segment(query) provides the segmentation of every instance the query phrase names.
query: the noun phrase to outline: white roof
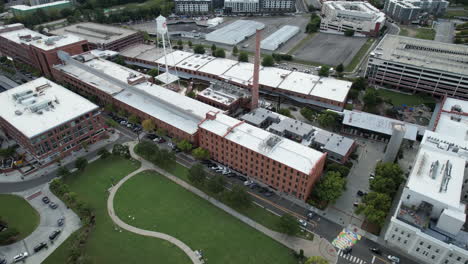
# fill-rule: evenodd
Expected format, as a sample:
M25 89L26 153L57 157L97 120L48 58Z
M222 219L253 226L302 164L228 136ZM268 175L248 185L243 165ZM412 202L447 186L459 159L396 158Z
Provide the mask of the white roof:
M175 65L187 58L195 54L178 50L173 52L172 52L166 56L167 58L167 65L170 66L170 67ZM166 61L164 56L155 61L160 64L166 64Z
M188 57L179 63L178 62L177 67L189 70L196 71L198 70L207 63L215 59L215 57L209 55L203 54L192 54L194 55ZM170 59L170 54L169 57Z
M11 89L0 94L0 104L2 109L0 116L17 129L27 137L32 138L86 113L98 109L97 105L61 86L42 77ZM15 100L14 95L18 95L29 91L29 95L23 95L22 100L19 98Z
M316 163L322 158L324 154L320 152L308 147L285 138L279 137L269 132L246 123L241 123L239 126L240 121L223 114L217 114L215 120L206 120L199 126L202 128L218 135L223 136L229 131L230 131L225 137L226 139L252 150L297 170L309 175ZM271 148L265 146L266 140L273 137L277 137L281 140Z
M279 86L278 88L291 91L302 94L310 94L310 93L315 85L319 82L320 78L319 76L293 71L284 80Z
M465 160L452 151L445 147L444 143L434 143L431 139L441 138L439 140L447 140L447 137L431 131L426 131L412 170L407 183L407 187L411 190L425 196L443 203L450 208L458 208L460 203L461 189L463 182L465 166ZM445 189L444 178L444 173L446 166L448 160L451 167L450 176ZM432 178L431 167L437 161L439 162L434 179Z
M295 35L300 32L300 31L299 27L295 26L285 25L263 40L261 42L261 49L263 49L273 51L277 49L280 45L286 42Z
M205 39L208 41L226 44L229 45L234 45L244 40L255 33L257 29L262 29L266 26L264 24L259 22L248 20L236 20L236 21L221 28L209 33L205 35Z
M39 33L31 30L27 28L22 28L22 29L1 33L0 36L16 43L20 44L31 45L35 46L44 50L49 50L75 43L84 40L76 36L69 35L49 37ZM30 38L23 38L26 36L30 36Z
M54 1L56 2L52 2L38 5L31 6L25 5L17 5L11 6L11 8L24 11L35 9L37 9L47 7L64 4L69 3L71 2L69 1Z
M388 135L393 135L393 124L404 124L406 128L406 132L404 138L410 140L416 140L418 130L417 126L394 119L372 114L365 112L344 110L343 124L372 131Z
M232 81L240 84L247 85L251 84L251 80L253 76L253 71L254 65L251 63L240 62L238 63L233 66L221 76L221 77Z
M290 73L291 75L291 71L285 70L279 68L273 67L263 67L260 69L259 78L259 83L266 86L274 87L278 87L285 79Z
M457 140L458 144L465 144L468 148L468 101L461 100L452 98L447 98L444 103L442 107L442 111L438 122L435 131L443 135L449 135L453 137ZM461 110L466 114L464 115L460 115L449 113L454 106L460 106ZM460 118L460 121L457 119Z
M195 134L198 128L198 123L202 121L205 117L207 112L214 111L221 111L218 109L183 95L182 95L160 86L145 82L135 86L135 89L127 89L118 94L114 98L164 122L173 126L189 134Z
M344 102L350 89L352 84L348 81L340 80L333 78L327 77L323 77L315 86L310 93L310 95L323 98L327 98L332 99L336 101Z
M233 66L239 62L233 60L222 58L216 58L215 60L211 62L206 64L199 69L200 72L206 73L218 76L222 75L224 73Z

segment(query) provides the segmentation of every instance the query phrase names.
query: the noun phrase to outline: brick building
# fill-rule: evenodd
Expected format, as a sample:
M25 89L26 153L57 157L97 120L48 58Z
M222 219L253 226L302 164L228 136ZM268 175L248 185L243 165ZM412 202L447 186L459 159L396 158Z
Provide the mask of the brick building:
M140 118L140 120L150 119L154 121L157 128L164 128L170 137L189 140L193 143L209 150L211 158L245 174L252 178L281 192L285 192L302 200L307 200L313 185L321 175L327 155L303 145L255 127L225 115L221 110L147 81L150 77L112 62L95 57L89 53L71 58L67 58L64 64L55 66L53 72L55 78L73 87L80 93L87 95L95 95L101 100L101 104L112 104Z
M26 28L21 24L11 24L13 25L0 26L0 53L10 57L17 61L27 64L39 70L46 76L51 76L51 67L56 64L60 64L60 61L57 55L57 51L61 50L71 54L80 54L89 50L87 41L76 36L69 35L50 37L44 35Z
M37 160L43 165L68 155L72 151L81 148L83 143L94 143L100 139L104 130L102 120L98 106L65 88L42 77L4 92L0 94L0 104L2 108L0 115L0 126L8 136L12 138Z
M50 32L52 35L65 36L71 34L75 35L89 42L90 49L97 49L118 51L128 46L143 42L144 40L143 33L131 29L89 22L82 22L54 30Z
M210 87L209 87L202 91L197 93L196 99L210 105L228 112L229 113L234 113L239 107L247 105L250 101L251 96L248 90L242 89L238 87L224 82L217 81L211 83Z

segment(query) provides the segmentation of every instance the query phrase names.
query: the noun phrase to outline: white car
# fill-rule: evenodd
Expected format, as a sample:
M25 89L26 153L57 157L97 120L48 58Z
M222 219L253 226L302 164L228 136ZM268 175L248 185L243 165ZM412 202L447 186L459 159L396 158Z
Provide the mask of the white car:
M397 257L392 255L388 255L387 258L393 263L400 263L400 259Z
M26 252L24 252L19 254L15 256L14 255L13 262L17 263L15 262L19 262L27 258L28 257L28 253Z
M307 222L306 221L302 219L298 219L300 225L305 228L306 226L307 228Z
M253 182L252 180L248 180L244 182L244 186L248 186L254 183Z

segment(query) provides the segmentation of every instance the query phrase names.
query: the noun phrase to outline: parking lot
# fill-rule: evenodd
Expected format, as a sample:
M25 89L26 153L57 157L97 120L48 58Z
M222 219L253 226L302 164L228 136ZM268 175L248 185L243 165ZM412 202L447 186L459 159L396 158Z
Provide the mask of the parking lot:
M45 260L50 254L74 232L80 227L80 221L77 215L71 209L67 209L64 203L54 196L50 191L46 185L43 185L28 191L17 194L24 197L40 214L40 223L34 232L23 240L10 245L0 247L0 259L5 258L11 264L14 257L21 253L27 252L28 256L25 260L25 263L31 263L38 264ZM34 248L42 242L48 245L36 253ZM56 229L61 231L54 239L50 239L49 237ZM50 201L47 205L41 200L46 195ZM50 207L51 201L59 206L54 210ZM61 218L64 218L63 225L59 226L57 221Z
M314 37L310 39L299 49L292 54L295 59L300 59L300 60L335 66L343 63L345 66L350 63L353 58L367 40L367 38L359 37L348 37L341 35L322 33L317 33Z

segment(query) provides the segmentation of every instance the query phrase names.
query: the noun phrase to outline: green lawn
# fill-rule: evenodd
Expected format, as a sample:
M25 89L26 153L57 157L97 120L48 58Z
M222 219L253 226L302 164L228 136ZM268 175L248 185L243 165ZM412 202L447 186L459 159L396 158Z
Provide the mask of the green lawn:
M445 18L452 18L458 16L468 16L468 10L466 10L466 6L464 10L449 10L445 12L444 17Z
M420 39L433 40L434 40L436 33L436 32L434 29L430 28L419 28L418 30L417 28L417 33L415 37Z
M428 103L432 104L436 102L434 98L427 95L416 94L412 95L405 94L388 90L382 89L378 89L377 91L378 95L384 98L385 99L391 99L393 105L397 106L401 106L404 104L408 106L412 106L417 105Z
M368 39L359 50L348 65L346 65L345 70L346 72L350 72L354 70L355 68L359 63L363 56L365 56L367 52L374 42L376 40L373 38L368 38Z
M152 263L158 263L181 264L190 263L189 259L182 250L168 242L154 238L137 235L123 230L121 232L114 230L115 226L107 213L107 190L110 186L112 180L116 182L139 167L139 163L127 160L117 157L112 156L104 160L99 160L90 164L83 172L73 174L65 179L65 183L69 184L71 191L76 192L81 199L88 203L94 208L96 215L96 225L90 237L86 250L87 255L91 259L91 263L99 264L130 263L149 263L148 260ZM66 261L70 243L70 238L65 243L60 246L52 255L48 257L44 263L49 264L60 264L67 263Z
M0 194L0 219L8 224L9 227L14 228L20 233L16 240L20 240L26 237L35 230L39 223L40 218L38 213L26 200L21 197L14 195Z
M148 171L139 174L123 185L116 194L114 206L117 214L121 219L132 225L145 229L158 231L169 234L181 240L194 249L202 249L209 263L253 263L279 263L283 264L292 263L297 263L290 250L212 205L206 201L155 172ZM136 220L129 220L128 215L134 216Z

